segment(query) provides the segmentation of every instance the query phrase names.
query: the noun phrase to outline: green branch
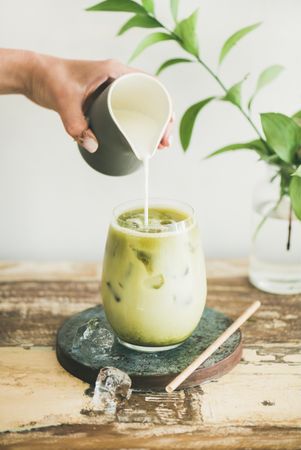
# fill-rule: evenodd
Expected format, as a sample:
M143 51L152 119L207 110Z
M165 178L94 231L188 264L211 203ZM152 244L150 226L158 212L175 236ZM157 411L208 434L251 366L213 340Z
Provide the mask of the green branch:
M223 91L225 94L229 91L225 85L218 75L198 56L194 59L198 62L217 83ZM244 111L242 107L238 105L235 105L243 116L244 116L258 136L261 140L263 139L261 134L259 130L248 113ZM161 22L158 21L163 29L168 33L170 34L172 38L178 42L181 46L183 49L183 42L180 37L168 28ZM186 50L184 49L187 53L192 54Z

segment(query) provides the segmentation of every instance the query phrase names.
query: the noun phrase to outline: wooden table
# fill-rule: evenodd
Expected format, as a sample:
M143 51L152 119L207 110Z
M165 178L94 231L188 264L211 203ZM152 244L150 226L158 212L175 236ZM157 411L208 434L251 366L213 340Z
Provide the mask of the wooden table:
M100 301L99 292L100 266L96 264L46 263L38 264L1 262L0 267L0 310L1 316L0 347L0 448L11 449L141 449L217 449L221 450L242 449L301 449L301 321L301 296L278 296L265 294L250 286L246 276L246 263L241 261L210 261L208 265L208 304L235 318L255 299L261 300L263 306L244 328L244 350L242 363L223 378L192 389L171 394L150 394L134 393L126 405L118 409L116 415L86 414L86 406L90 399L87 393L88 385L66 373L57 362L54 348L56 331L65 318Z

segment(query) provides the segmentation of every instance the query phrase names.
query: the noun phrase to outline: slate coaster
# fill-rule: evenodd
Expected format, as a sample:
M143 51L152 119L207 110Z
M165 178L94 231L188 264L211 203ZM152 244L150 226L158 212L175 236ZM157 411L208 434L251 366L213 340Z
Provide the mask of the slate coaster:
M206 308L198 325L192 336L176 349L154 353L145 353L131 350L119 344L105 316L103 307L99 305L83 311L67 319L58 332L56 349L58 361L70 373L86 382L94 384L99 370L104 367L113 366L125 372L131 377L134 389L145 390L163 390L168 383L186 367L216 339L232 322L228 317L214 309ZM209 380L216 379L229 371L240 361L242 353L242 331L238 330L182 384L180 388L195 386ZM85 326L92 318L94 322L102 332L84 340L77 339L79 327Z

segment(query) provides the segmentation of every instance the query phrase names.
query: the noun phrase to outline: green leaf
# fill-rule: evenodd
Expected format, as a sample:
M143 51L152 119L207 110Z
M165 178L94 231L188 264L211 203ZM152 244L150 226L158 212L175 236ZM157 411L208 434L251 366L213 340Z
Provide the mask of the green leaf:
M261 115L261 121L264 133L266 137L268 145L272 148L279 157L279 158L288 163L292 163L296 152L300 145L301 139L301 130L292 118L279 113L265 113Z
M241 107L241 93L242 85L246 78L245 76L244 79L239 82L235 84L230 88L228 90L225 96L221 98L223 99L222 100L230 102L235 105L239 107Z
M142 4L146 11L151 14L154 14L155 10L155 8L154 1L152 0L142 0Z
M170 0L170 7L173 18L176 23L177 21L179 5L179 0Z
M180 38L182 47L190 53L195 56L199 56L199 52L197 32L197 28L198 10L196 10L187 18L178 23L174 31L176 35Z
M292 176L296 176L301 178L301 166L300 164L296 171L292 174Z
M156 72L156 75L159 75L162 71L171 66L176 64L183 63L189 63L193 62L192 60L184 58L175 58L166 61L160 66Z
M120 29L117 35L121 35L130 29L133 28L137 27L142 28L159 28L163 26L155 19L147 15L136 15L127 21Z
M273 154L271 155L261 155L261 159L268 163L268 164L281 166L282 160L280 160L277 154Z
M280 65L274 65L265 69L260 75L257 82L256 91L257 92L268 84L272 81L277 77L278 77L280 73L284 70L284 67Z
M208 103L212 101L216 97L209 97L193 105L187 109L182 118L180 124L180 138L182 146L185 152L188 149L191 139L193 128L197 117L199 113Z
M239 30L229 37L224 44L220 53L219 60L219 65L221 64L226 56L233 47L245 36L249 33L257 28L262 23L257 23L243 28Z
M231 151L244 150L254 150L261 156L267 153L267 150L265 145L264 142L258 139L259 140L256 140L244 143L231 144L227 146L221 148L209 154L205 159L211 158L211 157L219 155L223 153Z
M144 14L146 13L144 7L132 0L106 0L102 2L90 7L85 10L90 11L110 11L129 12L139 14Z
M295 122L296 124L297 122L297 125L301 126L301 110L297 112L292 116L292 117Z
M301 110L297 112L291 117L294 118L301 119Z
M293 209L296 216L300 221L301 219L301 178L294 176L291 181L290 184L289 191Z
M277 78L284 69L284 67L280 65L274 65L265 69L260 75L258 79L254 94L252 96L249 101L248 106L249 110L250 109L253 101L258 92L267 85L271 82Z
M129 61L130 62L132 61L139 55L147 48L161 41L174 40L173 36L169 34L161 32L157 32L150 35L149 35L142 40L136 48Z

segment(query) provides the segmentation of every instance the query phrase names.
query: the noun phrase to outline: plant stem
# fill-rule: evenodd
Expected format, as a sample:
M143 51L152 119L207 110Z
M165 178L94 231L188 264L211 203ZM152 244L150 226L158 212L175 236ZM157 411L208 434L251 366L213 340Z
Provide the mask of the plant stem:
M196 56L196 61L206 70L222 89L226 94L228 90L227 88L223 82L215 72L198 56ZM235 105L241 113L246 119L249 123L260 139L263 140L263 139L259 130L252 120L249 114L244 111L242 107L238 105ZM165 30L166 31L172 36L173 36L176 41L181 44L182 40L176 33L168 28L161 22L156 18L156 19ZM188 53L190 52L185 51Z
M197 60L205 69L216 81L223 90L226 94L227 92L227 88L217 74L213 72L213 70L199 57L197 57ZM241 106L237 105L236 105L239 110L244 117L245 117L260 139L262 139L261 133L260 132L254 123L249 115L245 112Z
M218 83L225 93L227 92L227 88L218 76L218 75L214 73L212 69L199 57L196 57L197 60L205 69L216 81Z
M292 224L292 203L290 202L289 218L288 227L288 237L287 244L286 248L288 252L290 249L291 240Z
M270 216L270 214L277 210L283 198L283 194L282 196L281 194L278 200L275 205L276 206L273 206L261 220L257 226L254 233L252 238L253 242L255 241L260 230Z
M244 116L247 120L258 136L262 141L263 139L259 130L252 120L250 116L240 107L238 105L238 108L240 111Z

